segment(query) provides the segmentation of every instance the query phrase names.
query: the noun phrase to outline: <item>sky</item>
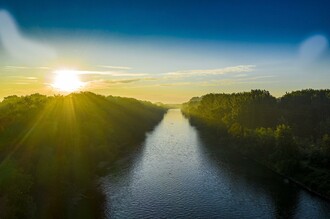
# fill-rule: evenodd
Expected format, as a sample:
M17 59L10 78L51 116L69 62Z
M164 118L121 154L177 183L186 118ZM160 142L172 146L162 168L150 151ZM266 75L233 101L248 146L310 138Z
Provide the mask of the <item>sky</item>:
M330 30L330 2L318 0L310 1L258 1L254 0L246 1L234 0L230 1L162 0L155 1L103 0L83 1L4 0L0 1L0 99L10 95L25 95L38 92L49 95L88 90L100 94L132 97L154 102L179 103L187 101L194 96L200 96L208 93L237 92L248 91L252 89L267 89L275 96L280 96L289 91L308 88L321 89L329 88L330 80L329 44ZM61 89L64 85L73 89Z

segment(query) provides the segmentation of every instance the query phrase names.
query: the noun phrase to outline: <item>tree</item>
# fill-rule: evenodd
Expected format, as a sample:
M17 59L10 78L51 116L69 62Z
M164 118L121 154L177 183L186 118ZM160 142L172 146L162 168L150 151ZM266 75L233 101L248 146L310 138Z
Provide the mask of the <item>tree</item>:
M292 133L292 129L287 125L281 124L276 127L275 134L277 149L279 153L280 154L285 157L293 156L296 151L296 146L294 142L293 134Z

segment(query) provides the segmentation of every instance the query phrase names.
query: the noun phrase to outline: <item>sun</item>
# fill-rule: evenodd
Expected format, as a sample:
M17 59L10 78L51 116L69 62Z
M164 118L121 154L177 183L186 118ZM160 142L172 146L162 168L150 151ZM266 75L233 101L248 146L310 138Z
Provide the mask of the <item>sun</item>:
M73 92L78 90L82 87L83 87L85 83L84 83L80 80L78 71L72 70L58 70L54 71L54 73L55 75L53 83L50 85L54 88L60 91L65 92Z

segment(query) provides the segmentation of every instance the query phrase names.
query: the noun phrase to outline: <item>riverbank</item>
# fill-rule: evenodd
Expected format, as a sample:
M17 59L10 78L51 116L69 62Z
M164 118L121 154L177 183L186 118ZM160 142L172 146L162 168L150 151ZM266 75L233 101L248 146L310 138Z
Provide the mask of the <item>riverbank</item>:
M193 98L188 102L182 105L182 110L189 119L199 126L209 131L212 130L218 138L225 138L234 150L241 154L250 157L267 166L278 173L290 178L303 186L308 190L311 190L328 198L330 197L330 120L330 90L320 90L306 89L308 90L293 91L287 93L281 97L277 98L273 97L267 90L253 90L246 92L227 94L223 93L215 94L208 94L201 97L197 97Z
M240 153L241 156L246 157L252 161L267 168L273 172L277 174L291 182L297 185L303 189L307 191L312 194L324 199L327 201L330 201L330 196L327 196L321 193L316 190L314 190L301 182L293 178L282 173L277 171L275 168L268 164L264 162L262 162L255 158L246 154L242 154ZM239 151L236 151L236 153L239 153Z
M250 141L244 141L244 139L240 139L238 142L236 138L231 137L231 136L224 132L219 135L219 131L215 125L211 125L203 120L186 115L192 125L197 128L198 131L203 133L209 137L207 138L213 138L219 147L224 147L228 150L233 150L243 158L246 158L268 169L293 183L312 194L322 198L329 202L330 200L330 195L321 191L317 186L313 188L309 186L300 179L293 175L289 175L278 170L275 165L268 160L266 160L261 157L259 157L255 154L251 153L253 151L246 150L242 150L242 148L250 147L252 146L247 144L254 144Z
M0 121L4 121L0 125L0 156L4 157L0 164L0 191L4 191L0 196L0 218L98 218L103 197L97 187L96 181L102 173L102 162L112 162L120 156L124 156L123 152L139 146L144 139L147 132L151 130L161 121L166 110L149 102L139 101L134 99L109 96L107 97L87 92L83 92L62 96L47 96L36 94L20 97L14 95L4 99L0 104Z

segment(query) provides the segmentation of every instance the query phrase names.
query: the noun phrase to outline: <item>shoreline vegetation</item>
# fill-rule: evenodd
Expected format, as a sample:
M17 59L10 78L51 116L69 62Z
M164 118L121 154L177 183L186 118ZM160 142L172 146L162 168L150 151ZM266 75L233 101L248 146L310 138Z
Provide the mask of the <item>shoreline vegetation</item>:
M183 104L181 109L183 113L198 130L215 139L219 146L228 148L268 168L309 191L330 201L330 90L318 90L308 89L287 93L279 98L275 98L267 90L253 90L247 92L228 94L208 94L201 97L194 97L188 102Z
M107 97L88 92L83 92L62 96L48 96L37 94L19 97L15 95L6 97L0 104L0 218L95 218L102 217L102 204L105 198L95 182L104 173L105 169L123 155L138 148L143 141L147 132L152 130L162 119L166 109L148 102L127 98L108 96Z

